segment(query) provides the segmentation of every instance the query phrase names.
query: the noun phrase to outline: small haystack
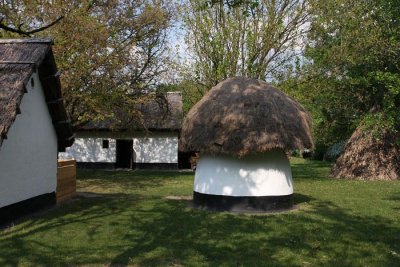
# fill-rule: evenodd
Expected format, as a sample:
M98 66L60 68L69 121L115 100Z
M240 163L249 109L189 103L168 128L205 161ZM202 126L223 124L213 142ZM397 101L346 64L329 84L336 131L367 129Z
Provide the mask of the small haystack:
M400 146L396 144L396 135L386 132L377 140L372 133L364 131L360 126L353 134L346 145L343 153L337 160L332 169L332 176L336 178L341 178L367 180L393 180L400 179Z
M296 101L279 90L260 80L238 77L225 80L214 87L190 110L183 123L180 142L180 149L184 151L193 151L200 152L200 158L197 166L194 185L194 195L193 200L195 207L213 210L255 211L266 211L291 208L293 204L293 189L290 165L285 152L295 149L311 148L313 146L310 129L310 117L304 108Z

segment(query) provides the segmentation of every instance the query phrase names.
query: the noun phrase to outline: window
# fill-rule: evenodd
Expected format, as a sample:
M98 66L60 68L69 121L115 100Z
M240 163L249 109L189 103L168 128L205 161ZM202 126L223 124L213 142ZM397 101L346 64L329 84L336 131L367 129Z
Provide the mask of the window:
M105 139L103 139L102 142L102 148L104 149L108 149L109 147L109 140Z

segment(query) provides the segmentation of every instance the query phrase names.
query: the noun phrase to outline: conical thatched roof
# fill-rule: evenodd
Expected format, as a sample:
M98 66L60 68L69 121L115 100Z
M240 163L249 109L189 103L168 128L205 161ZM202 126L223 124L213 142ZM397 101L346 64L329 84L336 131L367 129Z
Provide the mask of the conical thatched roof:
M378 140L374 137L372 133L364 131L360 126L353 134L346 145L343 153L337 160L332 169L332 176L338 178L370 180L393 180L400 179L400 146L396 144L396 136L387 132L383 133Z
M183 122L180 141L180 151L198 151L202 153L221 154L229 154L241 157L246 155L265 152L275 148L280 148L287 151L297 149L309 148L313 146L310 129L311 123L310 116L300 104L281 91L260 80L239 77L225 79L210 90L189 112Z

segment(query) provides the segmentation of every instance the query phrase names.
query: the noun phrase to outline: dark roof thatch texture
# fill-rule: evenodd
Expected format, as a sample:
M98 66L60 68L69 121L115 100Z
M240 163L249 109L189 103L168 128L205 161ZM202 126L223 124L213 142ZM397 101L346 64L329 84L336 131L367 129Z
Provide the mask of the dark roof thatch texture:
M139 109L141 112L144 125L147 129L152 130L180 130L182 125L183 113L182 108L183 106L181 92L169 92L164 95L159 96L156 100L145 103L140 105Z
M133 107L138 112L137 116L131 117L121 111L116 112L118 118L112 119L106 119L102 121L92 121L78 130L87 131L126 131L130 130L139 131L145 130L154 131L179 131L181 127L183 115L182 110L182 97L180 92L167 92L166 94L154 95L154 98L149 99L144 102Z
M0 147L7 134L9 129L15 120L20 111L19 107L25 92L28 81L33 72L38 71L40 80L42 84L47 104L58 138L58 150L62 151L73 143L73 132L63 105L61 93L61 87L59 77L51 47L52 43L52 39L0 39Z
M359 127L352 135L346 144L344 151L337 160L332 169L332 176L336 178L356 179L365 180L400 180L400 146L396 144L396 139L400 137L392 133L384 132L377 140L371 132L368 132Z
M275 148L280 148L286 151L313 147L312 139L310 130L311 122L310 116L299 103L279 90L260 80L238 77L225 79L210 90L189 112L183 122L180 143L180 151L197 151L201 153L220 154L229 154L241 157L246 155L265 152Z

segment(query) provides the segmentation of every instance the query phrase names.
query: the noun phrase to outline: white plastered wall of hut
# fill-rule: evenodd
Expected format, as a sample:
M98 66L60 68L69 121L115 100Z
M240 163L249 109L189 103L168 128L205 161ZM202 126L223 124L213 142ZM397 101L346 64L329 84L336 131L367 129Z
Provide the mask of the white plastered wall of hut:
M83 132L77 134L74 144L63 152L59 153L59 159L74 159L78 162L91 162L114 163L116 162L116 139L133 140L133 144L134 162L139 163L178 163L178 133L174 132L153 132L147 135L139 132L131 133L125 133L91 132ZM108 140L109 144L108 148L103 148L103 140Z
M135 138L133 140L133 146L135 153L135 163L178 163L178 134L173 132L169 133L159 133L152 133L151 137L144 137L146 136Z
M101 138L97 137L87 137L83 138L76 138L74 143L71 147L67 148L65 152L59 152L59 159L74 159L78 162L91 162L112 163L116 163L116 140L105 137ZM103 148L103 140L109 140L108 148Z
M21 113L17 115L15 120L7 134L7 139L3 141L0 151L0 208L9 205L34 197L44 194L56 191L57 173L57 138L46 103L42 87L37 73L34 73L28 83L27 88L27 92L23 96L20 107ZM33 87L30 80L33 79Z
M205 194L229 196L281 196L293 194L293 189L292 176L289 161L282 150L272 150L262 154L249 156L239 159L231 156L213 155L200 155L200 159L197 165L194 184L194 191Z

